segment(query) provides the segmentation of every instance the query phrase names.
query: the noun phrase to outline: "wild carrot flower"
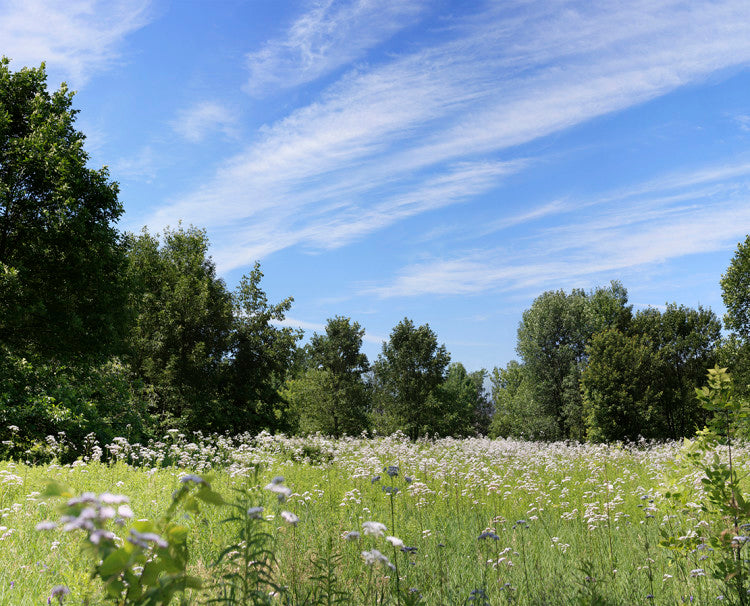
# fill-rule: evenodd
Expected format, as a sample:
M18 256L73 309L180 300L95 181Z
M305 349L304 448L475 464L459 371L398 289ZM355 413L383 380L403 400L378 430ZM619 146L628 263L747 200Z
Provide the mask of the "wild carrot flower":
M376 563L381 563L387 566L393 570L395 570L395 566L391 563L387 556L386 556L376 549L373 549L369 551L363 551L362 556L364 559L366 564L371 566Z
M283 485L283 477L277 475L269 484L265 486L265 490L267 490L276 494L278 498L279 502L284 502L292 493L291 489Z
M405 545L404 544L402 540L396 537L392 536L388 536L387 535L386 540L387 541L392 545L397 548L401 548Z
M372 521L367 521L362 524L365 535L372 535L376 537L380 537L384 536L384 533L387 528L384 524L378 522Z
M298 516L291 512L287 511L282 511L280 515L286 522L292 525L296 526L299 520Z

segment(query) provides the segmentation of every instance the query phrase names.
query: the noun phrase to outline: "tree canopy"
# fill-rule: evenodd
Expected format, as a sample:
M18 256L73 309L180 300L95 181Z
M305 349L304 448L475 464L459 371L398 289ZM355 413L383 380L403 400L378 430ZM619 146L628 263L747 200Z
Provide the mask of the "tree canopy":
M106 168L96 170L86 167L89 158L83 147L85 136L74 127L77 110L72 109L73 94L63 84L56 93L47 91L45 66L11 72L7 57L0 60L0 287L0 342L21 354L40 354L65 358L110 353L119 349L126 329L125 306L127 287L122 278L126 262L123 243L114 225L124 210L118 199L118 185L111 181Z

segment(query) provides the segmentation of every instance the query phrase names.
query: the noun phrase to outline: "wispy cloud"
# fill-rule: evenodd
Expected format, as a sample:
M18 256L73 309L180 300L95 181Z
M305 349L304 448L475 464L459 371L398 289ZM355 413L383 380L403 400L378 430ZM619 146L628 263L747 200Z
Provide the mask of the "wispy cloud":
M366 286L362 294L374 294L384 298L401 296L474 294L490 291L505 291L579 286L626 271L633 271L690 255L726 250L732 247L745 236L750 222L750 165L739 164L721 168L701 170L634 187L632 191L581 202L578 213L571 214L570 220L554 227L538 227L520 242L516 241L513 251L496 248L470 251L447 259L435 259L403 268L390 284ZM738 177L728 182L721 180L726 173ZM714 183L710 183L709 175L715 175Z
M491 3L468 20L451 23L436 43L395 55L389 62L352 69L314 101L264 129L243 152L229 159L205 186L158 210L147 222L152 225L174 224L178 218L207 227L223 241L215 253L225 269L251 263L254 259L291 246L326 249L344 245L403 218L471 199L497 187L508 173L522 169L529 160L518 158L515 147L610 112L627 108L709 76L713 71L750 62L750 15L743 0L685 4L671 0L627 1L602 4L585 2ZM344 10L363 11L368 2L320 4L320 19L310 21L309 36ZM501 220L496 228L565 210L559 201L525 216ZM339 34L337 45L356 44L356 28Z
M119 178L127 178L150 183L156 178L157 170L157 158L153 149L149 144L139 149L137 153L131 156L121 158L115 161L112 166L112 173Z
M237 116L227 107L219 103L211 101L204 101L178 112L176 119L171 123L174 131L188 141L196 143L202 141L208 135L215 132L221 132L227 137L236 137Z
M93 73L106 67L119 58L120 46L126 36L146 24L150 16L150 0L68 0L61 2L54 0L10 0L0 3L0 39L2 43L2 52L11 58L16 69L25 66L39 65L42 61L46 62L51 77L68 80L73 88L83 86Z
M355 0L351 1L317 0L310 10L295 20L281 38L268 41L261 50L248 54L247 63L251 75L245 89L253 95L261 95L269 90L289 88L312 81L361 57L366 51L392 36L396 32L412 24L427 5L427 0L400 0L396 2L383 2L379 0Z

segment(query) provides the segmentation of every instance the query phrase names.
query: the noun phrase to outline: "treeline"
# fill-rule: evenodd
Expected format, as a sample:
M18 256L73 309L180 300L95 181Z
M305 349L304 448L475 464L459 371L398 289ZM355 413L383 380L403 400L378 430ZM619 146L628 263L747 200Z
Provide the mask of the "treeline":
M260 286L263 275L257 263L233 291L216 274L205 231L193 227L168 229L161 234L121 234L114 226L124 210L106 169L88 169L83 134L76 130L72 96L65 88L49 94L43 67L11 72L6 59L0 60L0 438L5 456L45 456L49 434L80 447L91 432L104 444L119 435L135 441L161 437L166 429L231 433L269 431L339 435L401 430L411 437L484 434L549 439L603 440L677 437L690 434L705 421L692 393L710 365L728 364L739 378L749 378L750 237L740 247L722 282L730 338L722 339L720 320L709 310L672 305L633 312L624 287L617 283L589 292L544 292L524 314L518 333L519 361L489 373L492 392L486 393L487 371L470 372L454 361L427 323L418 327L407 317L394 328L377 359L371 363L361 351L364 329L350 318L335 316L302 347L302 332L282 325L293 299L271 303Z

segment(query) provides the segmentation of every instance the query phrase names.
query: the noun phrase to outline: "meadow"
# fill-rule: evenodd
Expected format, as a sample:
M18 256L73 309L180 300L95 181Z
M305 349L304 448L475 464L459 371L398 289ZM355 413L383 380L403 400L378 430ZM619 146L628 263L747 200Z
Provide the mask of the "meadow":
M169 433L160 441L143 446L120 439L103 448L91 441L86 457L69 465L0 462L0 604L105 604L102 580L91 576L97 561L95 539L70 516L53 528L71 495L88 494L89 503L113 503L99 535L119 546L132 538L131 526L163 516L179 489L204 489L237 504L234 508L210 498L173 510L174 518L187 529L186 556L188 572L203 581L202 589L188 589L174 599L197 604L228 595L220 579L241 569L242 549L254 541L267 547L270 560L250 559L244 563L257 594L270 603L431 604L660 604L737 602L710 573L714 551L703 538L722 531L704 509L703 471L680 456L680 442L601 445L475 438L411 441L399 434L387 437L330 439L320 436L294 438L265 434L233 438ZM734 466L743 478L750 467L750 449L742 445L733 447ZM49 481L70 491L67 496L50 496ZM143 545L146 557L158 547L155 539ZM257 533L237 541L241 527ZM226 522L235 510L247 518ZM659 545L671 536L672 549Z

